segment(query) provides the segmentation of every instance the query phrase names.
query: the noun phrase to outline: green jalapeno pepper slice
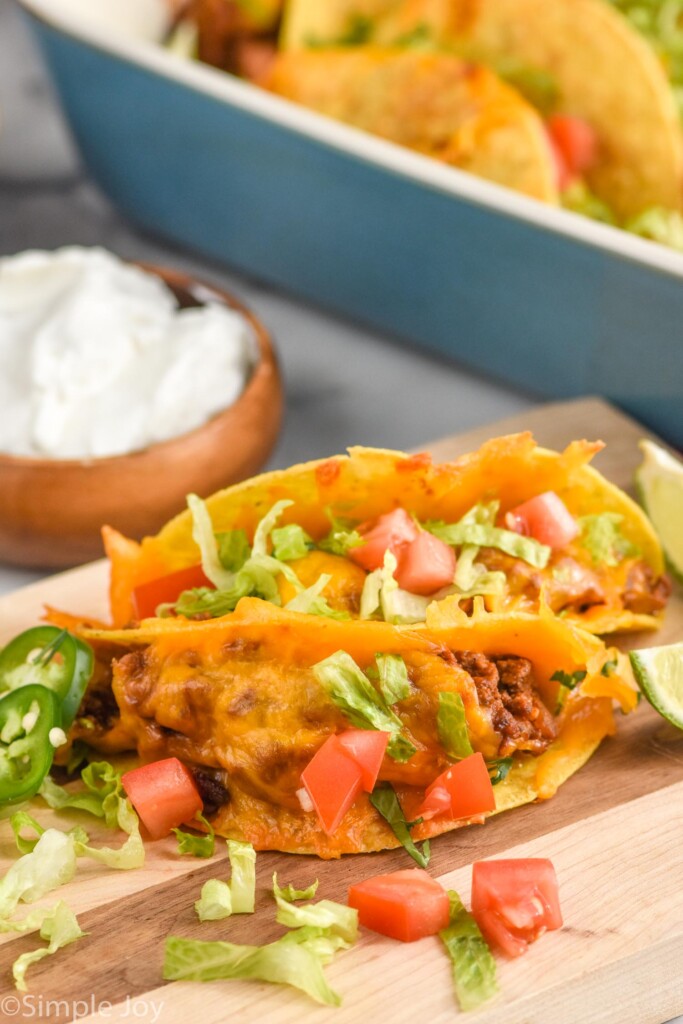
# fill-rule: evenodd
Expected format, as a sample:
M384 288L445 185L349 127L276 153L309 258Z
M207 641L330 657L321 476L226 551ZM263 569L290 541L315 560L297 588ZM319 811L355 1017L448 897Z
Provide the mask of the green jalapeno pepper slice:
M52 764L54 748L50 740L50 733L53 728L60 726L60 701L54 691L42 685L30 683L8 692L0 699L0 805L15 803L35 795Z
M67 631L53 626L39 626L28 630L15 637L0 653L0 693L33 684L39 684L54 692L61 702L61 724L66 730L70 727L76 715L93 670L94 657L90 647Z

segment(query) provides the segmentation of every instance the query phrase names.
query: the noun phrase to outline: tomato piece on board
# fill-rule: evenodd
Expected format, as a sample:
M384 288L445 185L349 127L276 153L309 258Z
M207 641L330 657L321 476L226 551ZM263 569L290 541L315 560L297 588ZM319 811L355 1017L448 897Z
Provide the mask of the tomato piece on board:
M302 773L301 780L314 806L321 824L326 834L332 835L363 788L363 771L342 745L338 736L332 734L322 745Z
M550 117L547 122L547 129L554 145L559 153L570 176L575 177L580 176L595 166L598 155L598 144L596 132L586 120L576 116L561 114L557 114Z
M377 730L351 729L337 735L337 739L347 755L355 761L361 771L363 788L366 792L370 792L374 789L390 737L389 733Z
M213 589L213 585L204 573L201 565L195 565L139 585L134 589L132 598L135 615L138 621L155 616L157 607L161 604L168 603L174 603L184 591L202 587L208 587Z
M449 900L447 891L424 870L417 868L374 877L350 887L347 903L358 911L360 924L381 934L406 942L410 942L436 933L447 926L449 921Z
M371 572L383 565L385 551L390 550L398 559L403 548L416 538L419 532L417 525L404 509L398 508L379 517L372 527L368 524L360 527L359 531L363 537L364 543L349 550L349 557L367 571Z
M541 543L556 549L564 547L577 537L580 531L578 524L562 500L556 493L549 491L535 497L514 508L506 514L505 523L508 528L523 535L532 537Z
M424 530L419 532L415 539L402 549L394 575L401 588L415 594L427 596L453 583L456 565L455 553L452 547L432 534Z
M510 958L522 955L545 931L560 929L563 923L559 900L558 882L552 862L547 859L511 859L478 862L473 865L472 888L472 912L486 940Z
M417 816L431 818L440 813L449 813L454 818L465 818L472 817L495 810L495 797L487 766L483 756L480 752L476 752L451 766L436 778L426 791L424 802L417 812ZM444 791L450 796L450 807L445 807Z
M191 820L203 807L203 802L190 770L175 757L171 757L139 767L122 775L122 786L152 839L158 839L170 833L171 829Z

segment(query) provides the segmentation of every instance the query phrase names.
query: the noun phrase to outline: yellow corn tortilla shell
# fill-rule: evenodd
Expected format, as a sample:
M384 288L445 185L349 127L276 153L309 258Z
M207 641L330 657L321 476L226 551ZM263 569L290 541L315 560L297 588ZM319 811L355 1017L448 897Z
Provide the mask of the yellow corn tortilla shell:
M653 205L680 210L683 180L683 138L675 97L664 69L648 42L636 32L624 16L602 0L351 0L289 0L281 39L285 48L297 50L312 40L338 39L358 17L372 20L371 40L380 45L393 45L412 30L424 28L435 43L496 68L511 62L550 73L559 90L558 111L582 117L596 129L600 144L600 164L586 176L590 187L622 218L632 217Z
M447 54L365 48L282 53L277 56L263 85L282 97L420 153L532 197L551 203L558 203L555 169L543 124L532 106L488 69Z
M625 657L610 677L600 674L603 664L616 656L599 639L552 616L496 615L478 607L471 618L456 612L450 621L443 615L435 626L397 627L381 622L337 621L288 612L261 601L245 597L232 615L211 621L150 620L134 631L85 630L82 636L96 646L149 649L147 664L156 665L148 682L140 666L135 671L132 692L126 693L115 673L114 691L123 715L113 729L146 756L178 756L211 767L224 744L231 763L245 764L253 741L257 752L264 748L250 739L252 726L248 715L220 721L199 680L207 677L218 694L225 653L240 644L251 652L250 686L270 686L266 702L256 708L256 732L276 734L295 763L317 727L321 744L330 727L302 715L311 702L318 707L310 666L341 649L364 666L380 651L408 656L416 651L433 654L442 648L517 655L531 660L537 685L547 705L553 708L559 687L550 677L559 669L567 673L586 671L585 681L569 695L557 739L540 757L517 753L509 776L495 788L496 813L549 797L588 760L603 738L614 731L612 703L616 698L625 711L635 708L637 696ZM211 820L219 834L252 842L255 847L328 857L394 848L399 843L363 793L333 836L325 836L315 816L257 796L242 787L238 775L230 784L231 799ZM484 750L490 728L471 680L465 673L463 697L470 735L476 748ZM410 820L424 797L424 784L394 784L405 814ZM471 822L440 817L413 829L413 838L423 840ZM157 687L160 691L152 710L146 702ZM191 655L192 674L187 678L185 655ZM259 661L272 667L265 676L258 671ZM194 718L185 708L197 708Z

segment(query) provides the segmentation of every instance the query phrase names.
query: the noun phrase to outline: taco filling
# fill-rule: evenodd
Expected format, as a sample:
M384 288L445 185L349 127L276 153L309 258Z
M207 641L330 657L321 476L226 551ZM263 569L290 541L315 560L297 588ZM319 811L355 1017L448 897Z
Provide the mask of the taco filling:
M529 434L494 440L477 452L450 464L432 465L430 458L355 448L350 455L265 476L223 492L204 502L191 495L188 511L140 546L109 530L104 533L112 565L112 608L115 625L128 626L149 618L215 619L233 612L241 598L251 596L286 609L322 618L376 620L397 624L424 623L431 606L447 600L468 614L479 597L490 610L536 612L545 608L596 633L657 626L670 592L659 543L642 511L586 464L599 447L579 442L560 455L536 448Z
M396 814L415 842L539 797L548 797L587 759L603 737L613 731L612 702L616 699L629 711L637 700L616 654L596 639L550 617L490 615L480 607L471 619L452 608L447 618L415 630L378 623L342 622L291 613L252 599L243 599L233 617L201 623L168 620L131 632L84 631L91 643L122 645L113 667L112 691L118 715L102 703L84 704L69 737L108 751L134 748L145 762L176 756L192 770L214 828L223 835L252 842L257 849L275 849L333 857L346 852L364 852L399 845Z

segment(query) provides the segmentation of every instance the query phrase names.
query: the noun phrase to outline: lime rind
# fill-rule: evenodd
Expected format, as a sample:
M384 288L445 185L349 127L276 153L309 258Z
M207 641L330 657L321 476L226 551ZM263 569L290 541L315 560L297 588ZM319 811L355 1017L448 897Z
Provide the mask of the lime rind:
M639 685L646 698L659 714L679 729L683 729L683 642L671 645L631 651L629 655L634 674Z
M644 460L636 472L635 481L638 498L650 519L660 539L669 570L679 583L683 584L683 464L663 448L648 440L642 440L639 445L644 455Z

